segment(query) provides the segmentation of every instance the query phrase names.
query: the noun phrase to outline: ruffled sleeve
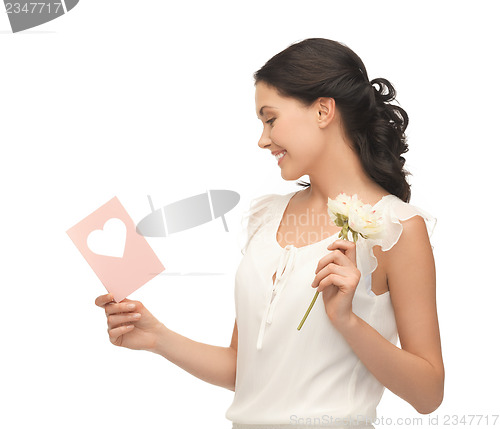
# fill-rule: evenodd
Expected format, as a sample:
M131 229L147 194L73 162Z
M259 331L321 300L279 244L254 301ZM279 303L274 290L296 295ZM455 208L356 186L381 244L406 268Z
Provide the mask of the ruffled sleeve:
M388 195L381 200L374 208L381 213L383 225L383 233L381 237L376 239L364 239L360 238L357 242L357 265L363 277L367 277L374 272L378 264L377 260L373 252L373 247L377 245L381 246L382 251L388 251L397 243L403 231L403 226L401 222L409 219L417 215L422 217L426 224L429 237L432 235L437 219L425 211L417 207L405 202L393 195ZM371 290L371 282L365 282L369 295L375 295Z
M277 194L267 194L251 200L249 209L244 212L242 217L241 224L240 241L241 253L244 255L252 238L257 234L266 223L272 219L272 217L274 208L277 198L281 196Z

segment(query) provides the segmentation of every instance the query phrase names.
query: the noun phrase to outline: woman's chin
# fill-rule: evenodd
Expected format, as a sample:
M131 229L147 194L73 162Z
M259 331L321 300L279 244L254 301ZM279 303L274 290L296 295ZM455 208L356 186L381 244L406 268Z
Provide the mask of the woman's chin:
M281 169L281 176L283 179L288 181L297 180L301 177L303 176L303 175L292 172L290 172L285 169Z

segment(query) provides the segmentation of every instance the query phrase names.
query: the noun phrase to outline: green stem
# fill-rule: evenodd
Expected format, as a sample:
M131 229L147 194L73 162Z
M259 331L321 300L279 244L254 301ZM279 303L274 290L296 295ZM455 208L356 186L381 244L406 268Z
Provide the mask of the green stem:
M319 293L319 292L317 289L316 292L312 301L297 329L300 330L307 317L313 306L316 300Z

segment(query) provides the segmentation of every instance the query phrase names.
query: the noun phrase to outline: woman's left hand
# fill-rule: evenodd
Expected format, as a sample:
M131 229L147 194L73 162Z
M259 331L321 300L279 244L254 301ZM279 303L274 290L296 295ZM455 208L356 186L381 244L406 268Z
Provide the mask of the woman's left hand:
M347 323L353 314L352 311L352 302L355 291L361 276L356 264L356 243L345 240L339 239L328 246L328 249L332 251L321 259L318 263L315 277L311 287L317 287L319 292L322 292L326 312L333 325L336 326Z

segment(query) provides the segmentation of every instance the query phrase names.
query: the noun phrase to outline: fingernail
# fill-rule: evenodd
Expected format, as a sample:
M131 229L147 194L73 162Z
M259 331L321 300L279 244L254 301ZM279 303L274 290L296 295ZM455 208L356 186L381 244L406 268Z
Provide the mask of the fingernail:
M127 308L129 309L133 309L135 308L135 304L131 303L129 304L127 304Z

